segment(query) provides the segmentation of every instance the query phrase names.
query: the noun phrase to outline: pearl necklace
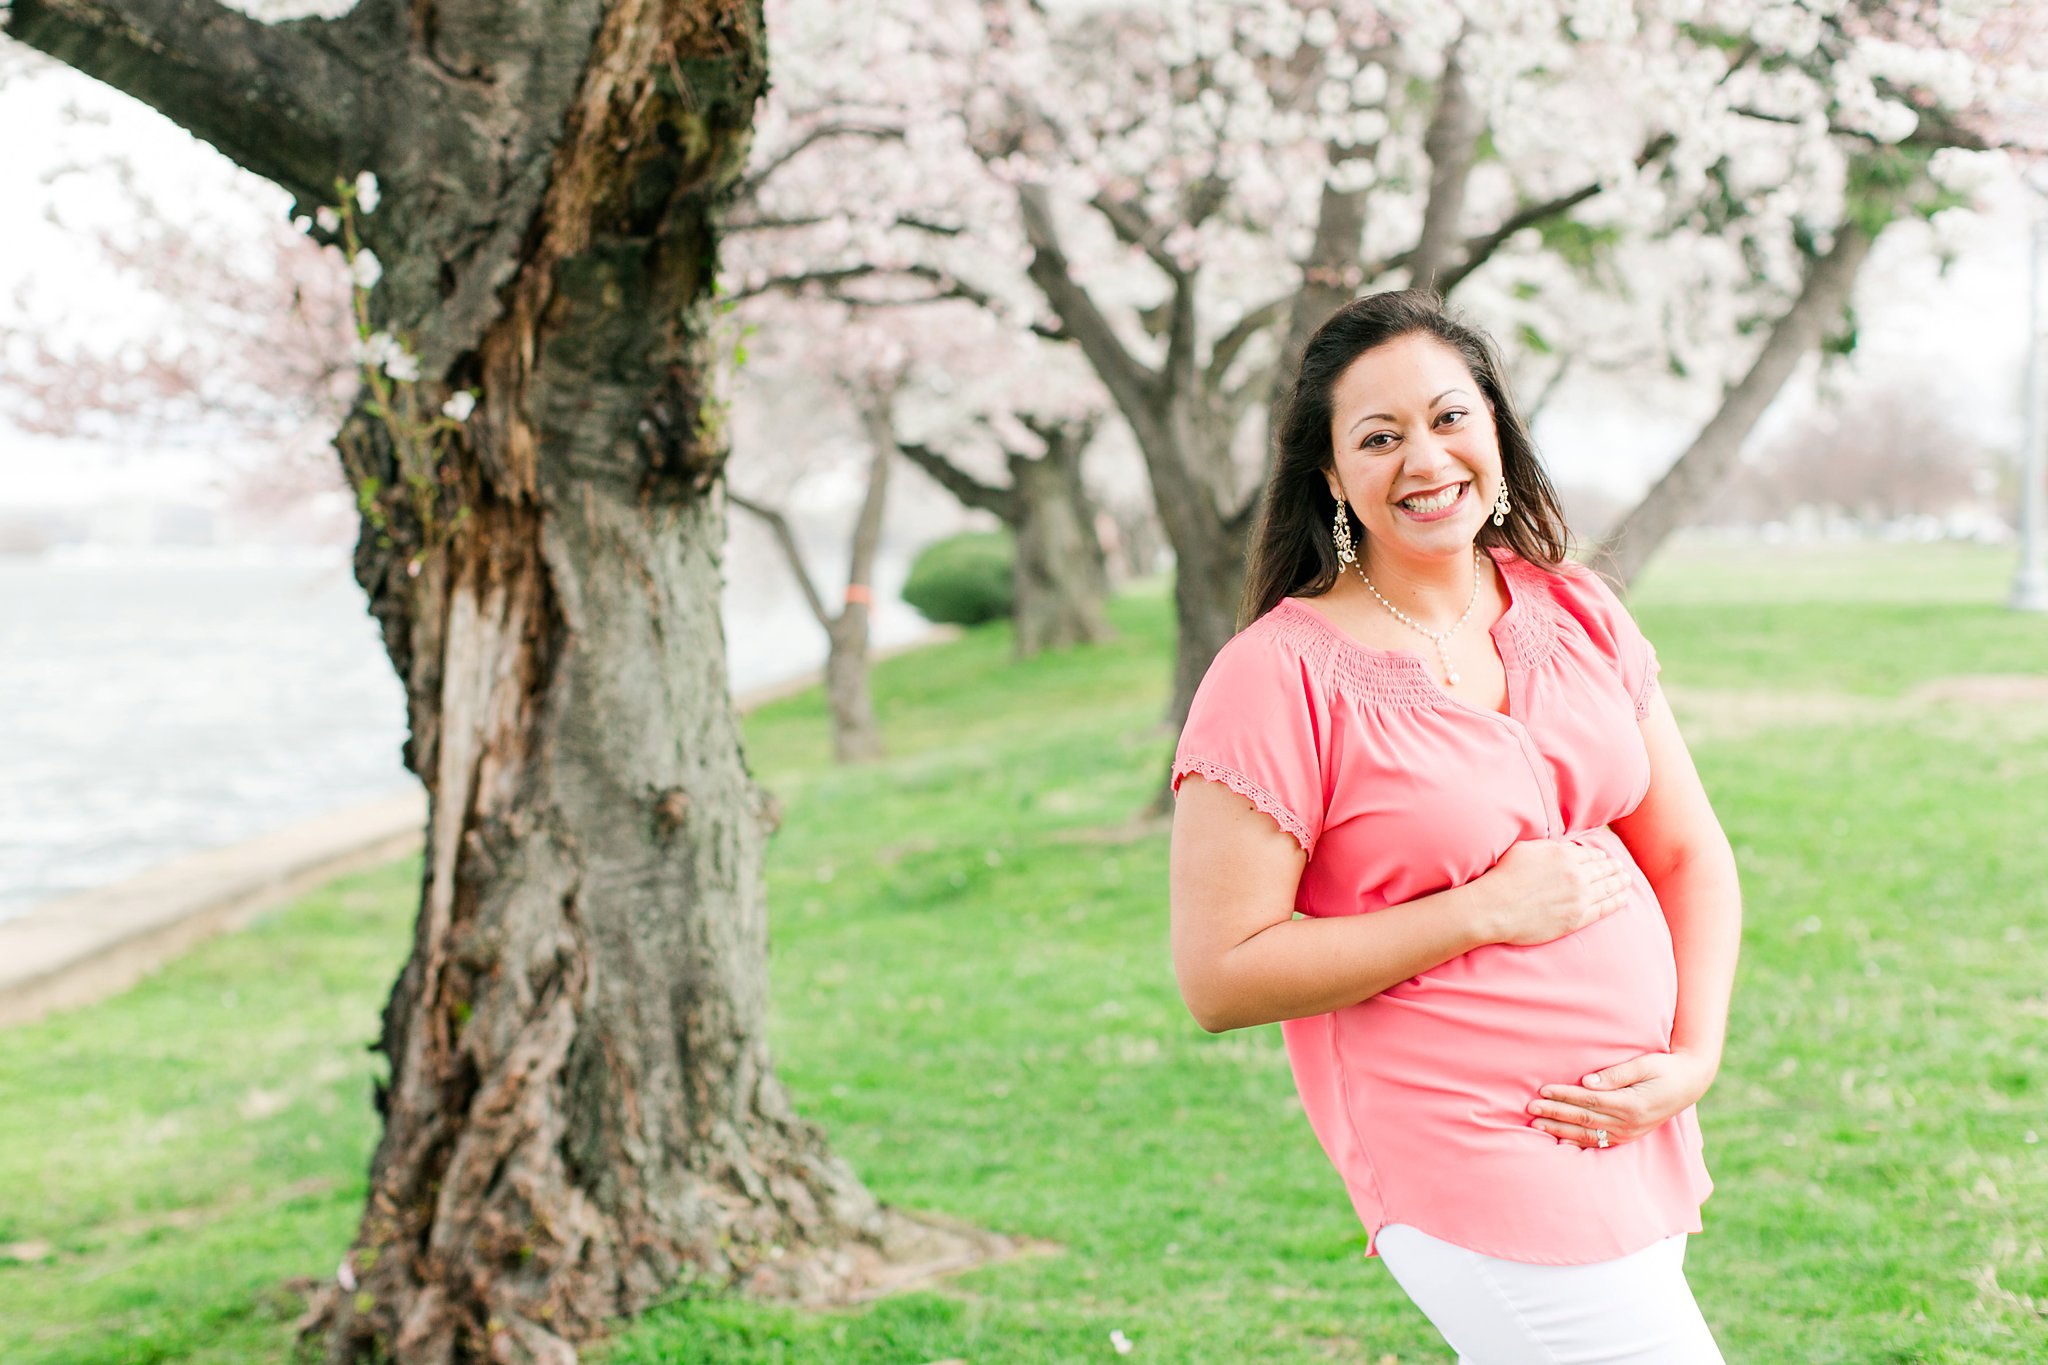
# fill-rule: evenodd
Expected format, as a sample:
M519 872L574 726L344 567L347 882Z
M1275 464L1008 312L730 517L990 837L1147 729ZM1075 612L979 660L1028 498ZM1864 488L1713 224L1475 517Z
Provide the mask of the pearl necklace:
M1447 649L1448 640L1469 618L1475 608L1481 579L1480 570L1481 551L1475 546L1472 594L1463 613L1451 626L1441 631L1431 630L1407 615L1385 598L1367 576L1359 559L1354 558L1351 562L1361 580L1376 599L1398 620L1433 641L1437 646L1448 684L1455 687L1460 681L1460 676L1451 665Z

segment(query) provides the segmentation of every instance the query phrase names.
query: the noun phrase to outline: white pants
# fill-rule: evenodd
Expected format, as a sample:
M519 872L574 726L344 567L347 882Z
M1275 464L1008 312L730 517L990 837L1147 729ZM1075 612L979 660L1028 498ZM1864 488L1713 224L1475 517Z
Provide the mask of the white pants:
M1505 1260L1459 1247L1400 1223L1381 1228L1376 1245L1393 1277L1457 1352L1459 1365L1724 1365L1682 1272L1687 1234L1676 1234L1638 1252L1610 1261L1578 1265L1543 1265Z

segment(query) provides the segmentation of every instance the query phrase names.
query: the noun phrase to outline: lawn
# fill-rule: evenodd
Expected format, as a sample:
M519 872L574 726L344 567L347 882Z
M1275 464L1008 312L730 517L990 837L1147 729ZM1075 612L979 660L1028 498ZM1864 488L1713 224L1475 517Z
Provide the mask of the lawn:
M821 699L806 693L749 717L749 760L786 809L770 858L777 1059L796 1100L884 1199L1056 1244L1056 1248L845 1313L808 1314L719 1299L676 1301L621 1329L593 1362L996 1362L1113 1360L1112 1329L1134 1341L1132 1361L1446 1363L1450 1355L1376 1262L1298 1108L1274 1027L1209 1037L1181 1009L1165 959L1165 828L1136 818L1163 772L1172 737L1159 724L1171 643L1168 601L1157 584L1116 602L1117 643L1011 666L1003 626L880 666L875 683L892 757L864 770L832 767ZM1701 1111L1717 1189L1688 1255L1689 1277L1731 1362L2012 1362L2048 1357L2048 694L2048 622L2003 611L2008 555L1937 545L1792 552L1682 548L1657 563L1635 602L1743 867L1749 914L1726 1067ZM376 1013L404 951L418 868L408 863L339 882L239 934L204 946L121 998L9 1034L0 1063L0 1362L285 1361L297 1278L330 1274L353 1228L374 1128L367 1101Z

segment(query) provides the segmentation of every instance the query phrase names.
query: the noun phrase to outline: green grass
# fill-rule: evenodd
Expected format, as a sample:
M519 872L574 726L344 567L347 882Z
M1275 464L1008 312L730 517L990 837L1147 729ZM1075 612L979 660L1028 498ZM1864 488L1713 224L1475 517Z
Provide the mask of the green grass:
M236 1362L283 1359L288 1327L303 1306L284 1286L293 1277L331 1274L360 1214L375 1120L367 1102L376 1012L404 954L417 867L402 865L334 884L246 931L210 942L119 998L5 1034L0 1062L0 1362Z
M817 696L791 698L749 718L749 760L786 810L770 855L776 1056L797 1102L884 1199L1058 1245L852 1312L806 1313L709 1298L658 1308L592 1355L607 1362L1044 1362L1113 1358L1112 1328L1136 1341L1133 1361L1449 1361L1449 1353L1376 1262L1293 1097L1276 1028L1207 1037L1180 1008L1165 958L1165 831L1134 820L1163 771L1169 605L1156 586L1117 602L1118 643L1011 666L1003 626L882 665L875 682L892 758L867 770L834 769ZM1947 697L1922 685L1951 676L2048 672L2048 623L1999 610L2009 559L1919 546L1709 562L1696 550L1660 561L1635 600L1744 869L1749 914L1726 1068L1701 1110L1717 1189L1687 1271L1731 1363L2048 1361L2048 727L2042 701ZM298 1302L286 1282L330 1273L352 1230L374 1127L366 1098L376 1010L404 952L417 868L410 863L348 881L185 957L127 996L8 1035L0 1064L0 1362L283 1361Z

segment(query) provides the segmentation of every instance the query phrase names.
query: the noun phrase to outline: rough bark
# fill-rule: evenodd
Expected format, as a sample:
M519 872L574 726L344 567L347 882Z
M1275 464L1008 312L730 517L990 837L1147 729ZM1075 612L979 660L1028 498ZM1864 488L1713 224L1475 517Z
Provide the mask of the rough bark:
M1643 499L1601 543L1597 552L1601 565L1625 583L1633 581L1663 541L1706 506L1709 495L1724 482L1738 460L1743 443L1805 355L1819 344L1829 326L1841 319L1874 239L1868 230L1850 218L1838 227L1830 250L1812 262L1798 298L1772 327L1763 347L1745 376L1727 391L1718 410L1686 450Z
M773 804L747 775L726 683L718 605L723 463L708 333L717 201L740 167L765 68L758 0L580 0L511 10L484 0L368 1L342 21L262 27L198 0L15 0L7 32L129 89L241 161L315 199L364 168L379 174L383 203L361 226L386 266L372 318L411 342L425 412L464 386L481 394L476 414L433 453L427 499L405 496L402 433L364 398L341 437L369 507L355 568L408 697L406 760L431 798L425 869L413 950L383 1015L383 1127L356 1244L307 1322L332 1362L574 1361L573 1343L687 1281L823 1299L856 1291L905 1259L944 1260L976 1242L886 1213L791 1107L765 1048L766 920L760 867Z
M1081 478L1081 457L1094 434L1095 422L1049 422L1026 416L1020 418L1043 444L1039 455L1005 446L1010 483L1002 488L976 479L935 448L921 442L898 442L903 453L968 507L992 512L1010 528L1015 544L1013 579L1014 655L1021 660L1045 650L1102 642L1115 638L1103 608L1109 590L1107 559L1097 527L1096 510Z

